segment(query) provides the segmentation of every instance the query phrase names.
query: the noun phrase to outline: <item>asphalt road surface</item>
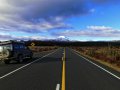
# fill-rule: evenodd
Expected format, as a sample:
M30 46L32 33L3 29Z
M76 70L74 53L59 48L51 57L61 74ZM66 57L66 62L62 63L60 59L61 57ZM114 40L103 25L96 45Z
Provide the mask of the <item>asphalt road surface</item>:
M0 90L120 90L120 73L117 72L109 68L94 61L89 60L81 56L76 52L73 50L69 48L60 48L58 49L53 51L42 53L39 54L39 58L35 58L32 60L19 64L13 63L9 65L1 64L0 65ZM65 56L65 59L62 57Z

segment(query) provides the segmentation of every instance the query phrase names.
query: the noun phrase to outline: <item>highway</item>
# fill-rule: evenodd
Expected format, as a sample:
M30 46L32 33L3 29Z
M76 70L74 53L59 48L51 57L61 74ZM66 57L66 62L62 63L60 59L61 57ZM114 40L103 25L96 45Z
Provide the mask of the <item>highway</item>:
M66 47L64 50L64 48L60 48L56 50L48 52L41 53L39 54L39 58L35 58L32 60L25 62L21 63L23 64L18 64L14 63L9 65L1 64L0 65L0 90L120 90L120 73L109 68L94 61L92 61L83 57L80 55L75 51L71 49Z

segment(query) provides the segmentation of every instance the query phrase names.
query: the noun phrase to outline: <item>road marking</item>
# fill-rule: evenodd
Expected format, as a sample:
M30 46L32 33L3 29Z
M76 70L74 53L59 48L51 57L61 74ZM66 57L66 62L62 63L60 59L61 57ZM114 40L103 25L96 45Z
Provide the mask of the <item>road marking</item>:
M34 63L50 55L56 52L57 50L58 52L58 49L56 50L55 51L44 56L36 60L34 60L34 61L20 67L4 75L0 77L0 79L2 79L18 71Z
M78 52L74 50L72 50L76 52L74 53L83 58L90 63L96 66L102 70L106 72L116 78L120 80L120 77L107 70L99 65L91 61L84 57L79 54L78 53Z
M56 90L60 90L60 84L57 84L56 89Z
M66 83L65 78L65 48L64 50L64 54L62 58L63 65L62 70L62 83L61 90L65 90L65 81Z

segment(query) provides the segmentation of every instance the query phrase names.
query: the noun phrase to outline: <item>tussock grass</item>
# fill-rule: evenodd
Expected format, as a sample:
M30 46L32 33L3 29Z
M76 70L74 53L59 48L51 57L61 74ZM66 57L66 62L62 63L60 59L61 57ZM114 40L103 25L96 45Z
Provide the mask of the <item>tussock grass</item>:
M112 68L120 72L120 47L72 47L73 49L79 52L81 52L79 53L87 57L93 59L91 60L95 60L99 62Z

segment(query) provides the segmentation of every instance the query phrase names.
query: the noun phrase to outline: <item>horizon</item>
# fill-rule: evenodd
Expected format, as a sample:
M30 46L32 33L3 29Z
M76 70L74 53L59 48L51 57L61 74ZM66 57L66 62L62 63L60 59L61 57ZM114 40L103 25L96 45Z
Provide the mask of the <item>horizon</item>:
M15 0L10 0L12 1L6 0L0 0L0 41L13 40L52 40L59 39L63 40L78 41L119 41L120 39L120 11L119 13L120 5L120 1L118 0L63 0L59 1L55 0L19 0L21 1Z

